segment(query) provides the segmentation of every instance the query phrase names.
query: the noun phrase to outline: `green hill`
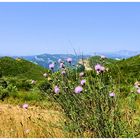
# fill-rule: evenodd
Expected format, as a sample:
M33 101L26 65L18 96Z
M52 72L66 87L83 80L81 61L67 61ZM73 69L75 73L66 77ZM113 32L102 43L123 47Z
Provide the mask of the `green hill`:
M14 59L10 57L4 57L0 58L0 73L2 76L15 77L25 78L32 79L36 80L43 79L43 73L47 72L48 70L38 65L32 63L28 61L21 59Z
M140 80L140 55L139 55L137 56L136 56L126 59L121 60L111 64L109 67L110 67L110 70L114 78L118 76L121 76L119 77L123 80L127 80L127 82L135 82L136 80Z
M89 60L89 65L93 68L97 63L101 64L105 64L106 66L111 64L115 62L117 62L117 60L109 58L101 59L101 57L99 56L95 56L91 57L87 60Z
M117 60L109 58L101 59L100 56L96 56L89 58L89 63L92 68L94 68L94 66L98 63L103 65L109 68L109 72L111 75L113 79L117 79L118 81L120 78L120 82L123 83L131 83L133 84L136 80L140 81L140 55L136 55L138 56L131 57L127 59Z

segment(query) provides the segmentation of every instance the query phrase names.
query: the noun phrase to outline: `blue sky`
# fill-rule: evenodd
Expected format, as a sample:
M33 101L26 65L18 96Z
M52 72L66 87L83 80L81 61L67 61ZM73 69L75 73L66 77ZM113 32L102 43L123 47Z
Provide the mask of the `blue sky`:
M135 51L140 50L140 3L88 3L31 3L0 3L0 55L29 55L47 53L63 53L67 54L70 53L74 53L73 48L75 49L77 53L90 54L94 52L109 52L121 50L133 50Z

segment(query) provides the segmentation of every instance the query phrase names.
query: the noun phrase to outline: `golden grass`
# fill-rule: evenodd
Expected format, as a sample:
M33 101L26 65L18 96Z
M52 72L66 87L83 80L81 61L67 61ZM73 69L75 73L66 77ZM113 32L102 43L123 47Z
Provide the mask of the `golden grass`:
M41 107L29 106L29 108L27 110L19 107L20 106L16 106L8 104L1 104L0 102L0 137L7 138L39 138L58 137L66 137L66 136L63 129L64 119L63 113L59 111L46 109L42 109Z
M85 70L89 71L88 70L90 71L91 70L93 69L90 67L88 59L83 59L85 60L80 59L79 62L79 64L81 64L85 66Z

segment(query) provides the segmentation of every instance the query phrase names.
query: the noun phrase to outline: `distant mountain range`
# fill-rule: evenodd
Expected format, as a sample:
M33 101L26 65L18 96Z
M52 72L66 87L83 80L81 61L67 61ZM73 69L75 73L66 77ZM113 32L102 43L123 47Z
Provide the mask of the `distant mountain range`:
M48 68L50 63L54 62L58 62L58 59L62 59L64 62L68 57L72 58L73 62L71 63L74 65L76 65L79 60L83 58L83 59L88 58L95 55L105 55L106 57L111 58L118 60L120 59L127 58L138 55L139 53L140 55L140 51L136 51L120 50L122 51L114 52L98 52L94 53L94 55L82 55L84 56L80 55L66 54L43 54L39 55L27 56L13 56L13 58L22 58L29 61L44 67L47 68Z
M123 50L119 50L121 51L113 52L106 52L98 53L98 52L94 54L99 55L104 55L109 58L111 58L118 59L116 58L120 59L127 58L138 55L140 54L140 51L135 51Z
M54 63L56 62L57 64L59 59L60 59L65 62L67 58L70 58L68 57L72 58L72 65L76 65L79 60L81 59L85 59L90 57L90 55L86 55L82 56L83 55L79 55L75 56L77 55L67 54L42 54L42 55L26 56L18 56L18 58L21 58L29 61L44 67L47 68L49 68L49 64L54 62ZM17 58L17 56L14 56L14 58ZM56 70L58 68L57 66Z

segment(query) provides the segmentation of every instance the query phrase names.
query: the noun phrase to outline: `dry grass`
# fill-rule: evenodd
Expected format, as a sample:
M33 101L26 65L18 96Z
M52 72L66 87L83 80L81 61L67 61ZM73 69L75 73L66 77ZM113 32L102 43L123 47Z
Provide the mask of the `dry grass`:
M57 137L66 137L66 136L63 129L64 119L64 117L60 111L50 110L41 109L40 107L30 106L27 110L19 107L20 106L16 106L5 104L0 104L0 137L9 138L38 138ZM63 119L63 123L62 121Z
M85 60L80 59L82 60L79 60L79 64L81 64L85 66L85 70L88 70L86 71L90 70L89 71L93 69L90 67L88 59L83 59Z

